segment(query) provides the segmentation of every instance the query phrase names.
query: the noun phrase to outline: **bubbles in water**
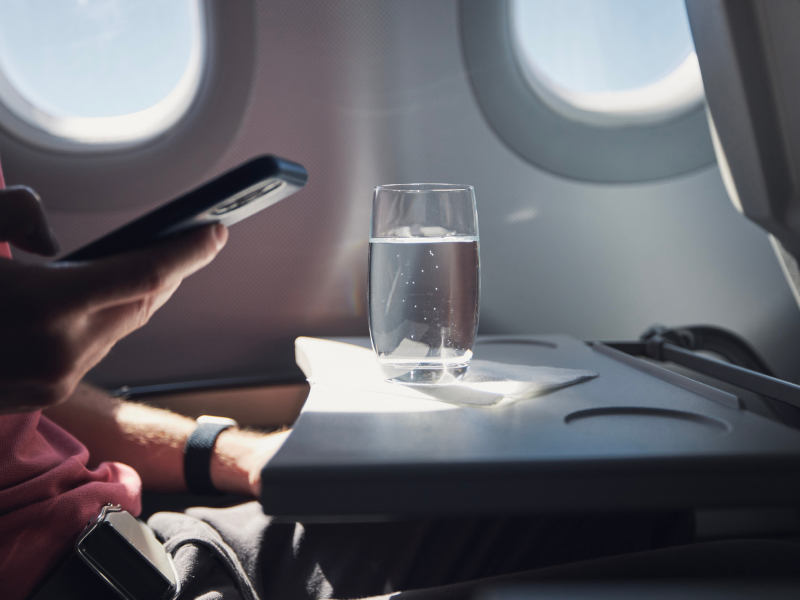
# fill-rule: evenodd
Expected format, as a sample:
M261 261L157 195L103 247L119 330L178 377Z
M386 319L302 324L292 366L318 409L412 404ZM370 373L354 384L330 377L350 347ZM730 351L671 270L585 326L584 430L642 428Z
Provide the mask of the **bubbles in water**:
M452 297L451 282L442 282L449 287L438 289L438 276L427 277L431 267L424 255L434 258L437 251L442 253L445 270L458 269L459 276L463 266L471 267L466 271L467 279L456 282L466 295L477 291L477 268L471 268L477 260L476 244L455 243L442 239L439 246L427 242L371 245L372 257L370 274L372 289L382 292L370 298L371 331L376 349L380 348L381 364L391 366L396 362L405 364L407 357L402 354L407 348L398 349L398 341L405 339L412 342L415 351L422 345L430 348L430 364L442 363L443 368L451 369L471 346L475 316L471 310L462 315L465 323L456 322L461 316L462 299L468 303L472 297L460 298L457 304ZM407 269L421 275L420 288L416 287L416 280L405 280L406 285L412 284L414 289L404 293L396 285ZM414 298L417 302L406 308L397 305L398 296L402 305ZM418 316L423 316L423 327L419 327ZM443 266L434 262L434 270L438 271ZM412 334L415 326L422 335ZM394 250L396 262L389 258ZM387 296L393 296L393 302L387 302ZM430 285L434 285L434 293L430 292ZM464 326L464 334L458 324ZM432 313L429 323L428 312Z

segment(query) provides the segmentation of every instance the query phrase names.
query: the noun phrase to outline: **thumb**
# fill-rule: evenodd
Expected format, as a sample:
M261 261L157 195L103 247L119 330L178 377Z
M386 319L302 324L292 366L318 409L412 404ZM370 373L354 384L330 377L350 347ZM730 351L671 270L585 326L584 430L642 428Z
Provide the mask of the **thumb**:
M44 209L38 196L32 189L24 186L13 186L0 191L0 241L8 241L21 250L47 256L52 256L58 253L59 247L48 224Z
M200 227L190 231L179 233L138 250L88 262L57 265L60 270L72 270L71 276L73 285L62 288L65 302L77 301L80 305L88 301L94 309L124 303L168 289L210 262L224 245L227 239L227 228L219 224Z

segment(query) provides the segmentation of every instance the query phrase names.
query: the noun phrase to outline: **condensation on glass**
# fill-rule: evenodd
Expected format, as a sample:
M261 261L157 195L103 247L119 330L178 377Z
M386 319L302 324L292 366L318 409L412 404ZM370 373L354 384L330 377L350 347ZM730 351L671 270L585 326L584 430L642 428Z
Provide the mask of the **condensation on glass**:
M520 69L530 87L554 110L571 119L597 126L620 126L658 123L672 119L697 107L704 99L701 76L683 0L510 0L509 20L510 35Z
M3 126L33 143L63 149L97 148L101 146L129 146L151 139L172 127L187 112L199 89L205 64L206 38L204 6L201 0L74 0L0 0L0 106Z

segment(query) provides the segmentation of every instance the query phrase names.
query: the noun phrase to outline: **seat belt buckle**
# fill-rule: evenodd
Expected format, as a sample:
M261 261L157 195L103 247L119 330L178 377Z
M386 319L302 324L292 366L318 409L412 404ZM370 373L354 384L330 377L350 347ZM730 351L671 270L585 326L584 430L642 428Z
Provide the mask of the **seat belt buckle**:
M75 542L75 553L124 600L174 600L180 592L180 580L171 557L149 527L122 509L120 505L109 504L103 507L99 515L90 522Z

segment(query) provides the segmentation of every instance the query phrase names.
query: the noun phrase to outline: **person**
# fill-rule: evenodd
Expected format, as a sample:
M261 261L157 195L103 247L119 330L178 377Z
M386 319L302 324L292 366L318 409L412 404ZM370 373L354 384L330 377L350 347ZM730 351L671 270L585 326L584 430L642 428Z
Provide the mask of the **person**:
M4 598L24 598L41 578L53 568L88 520L107 502L119 503L133 514L139 514L142 485L157 490L184 490L181 442L194 427L193 420L117 401L81 381L86 372L99 362L118 340L145 324L176 290L183 279L209 263L227 242L227 230L221 225L207 227L136 252L89 263L39 266L0 259L0 329L4 332L0 349L0 575ZM54 255L58 248L37 195L26 187L13 187L0 191L0 238L23 250L43 255ZM219 489L255 495L259 482L254 460L265 460L279 438L232 432L221 437L211 472ZM10 259L9 247L3 243L0 252Z
M81 380L123 336L145 325L185 279L212 261L226 243L228 232L221 224L192 231L133 252L90 262L41 266L0 259L0 473L0 589L5 600L24 600L64 557L87 522L108 502L119 504L133 515L140 514L142 490L184 492L183 447L195 427L194 420L159 409L119 400ZM173 557L183 584L182 598L274 598L307 600L377 596L403 591L409 598L465 598L489 577L510 576L514 582L537 577L530 570L578 560L668 546L686 539L674 514L453 519L406 522L339 524L278 522L263 513L257 501L224 508L194 507L182 513L158 513L147 521ZM260 471L290 432L266 434L230 428L218 436L210 466L211 481L218 490L257 498L261 490ZM28 252L51 256L58 250L39 198L27 187L0 190L0 239ZM613 563L600 567L601 572L616 573ZM727 560L727 569L739 568L741 561ZM10 259L10 249L3 243L0 253ZM97 597L116 598L108 588ZM689 570L696 560L686 559Z

